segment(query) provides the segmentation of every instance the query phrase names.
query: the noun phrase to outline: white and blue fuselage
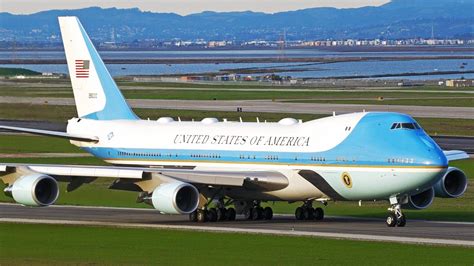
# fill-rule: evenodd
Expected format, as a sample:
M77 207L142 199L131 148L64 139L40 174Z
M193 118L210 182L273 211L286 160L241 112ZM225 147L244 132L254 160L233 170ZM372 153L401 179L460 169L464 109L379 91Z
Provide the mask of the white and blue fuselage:
M283 173L289 180L289 185L281 190L258 193L239 191L244 195L232 195L241 198L260 196L262 200L297 200L327 198L343 200L367 200L384 199L401 194L417 192L429 188L443 176L447 170L448 162L441 149L418 125L410 116L396 113L379 113L365 112L335 116L304 122L288 119L275 123L218 122L211 117L198 122L183 122L161 117L158 121L144 120L120 120L102 121L86 119L71 119L68 125L68 133L93 135L102 140L96 144L72 141L78 146L109 163L122 165L192 167L196 169L231 170L274 170ZM304 171L316 172L318 176L304 176Z

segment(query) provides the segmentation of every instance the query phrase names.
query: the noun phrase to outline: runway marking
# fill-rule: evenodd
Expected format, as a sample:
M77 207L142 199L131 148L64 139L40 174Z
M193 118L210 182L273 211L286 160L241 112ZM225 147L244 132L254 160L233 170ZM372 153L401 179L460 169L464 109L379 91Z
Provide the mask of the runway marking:
M92 206L67 205L52 205L47 208L70 208L87 209L120 210L152 212L159 213L156 209L146 208L121 207ZM441 224L464 225L473 225L474 227L474 222L452 221L435 221L415 219L410 219L410 222L421 222ZM348 219L348 220L353 219L363 220L380 221L384 221L385 219L369 217L342 216L336 216L326 215L325 217L329 218ZM283 217L295 217L291 214L275 213L274 216ZM20 206L20 204L14 203L1 203L0 201L0 205Z
M83 221L61 220L33 219L0 218L0 223L12 223L35 224L62 225L93 226L102 226L128 228L140 228L161 229L184 230L211 232L230 233L263 234L270 235L293 236L322 237L327 238L357 240L370 241L418 244L441 245L448 245L474 247L474 241L456 240L409 237L383 236L377 235L352 234L317 232L310 232L291 230L258 229L223 227L199 226L180 225L132 224L126 223L104 222Z

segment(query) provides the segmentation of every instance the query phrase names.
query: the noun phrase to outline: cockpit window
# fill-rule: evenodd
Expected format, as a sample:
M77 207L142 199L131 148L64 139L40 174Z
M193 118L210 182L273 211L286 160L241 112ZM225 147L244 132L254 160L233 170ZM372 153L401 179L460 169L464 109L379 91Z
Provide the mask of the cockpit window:
M402 128L411 129L415 129L415 127L413 123L402 123L401 126L402 124Z
M411 130L420 129L420 126L416 123L393 123L391 127L392 131L394 129L407 129Z

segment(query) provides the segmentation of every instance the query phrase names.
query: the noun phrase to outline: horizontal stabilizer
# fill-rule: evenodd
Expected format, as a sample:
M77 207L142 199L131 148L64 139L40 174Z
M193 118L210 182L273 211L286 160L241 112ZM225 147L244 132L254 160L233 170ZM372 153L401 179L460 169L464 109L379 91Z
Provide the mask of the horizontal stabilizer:
M451 150L447 151L443 151L444 155L447 157L448 161L460 160L464 159L468 159L469 157L469 156L466 152L458 150Z
M42 135L47 136L63 138L71 140L86 142L93 142L95 143L99 141L98 137L80 135L74 134L70 134L65 132L53 131L37 129L27 128L4 126L0 125L0 129L8 130L27 133L38 135Z

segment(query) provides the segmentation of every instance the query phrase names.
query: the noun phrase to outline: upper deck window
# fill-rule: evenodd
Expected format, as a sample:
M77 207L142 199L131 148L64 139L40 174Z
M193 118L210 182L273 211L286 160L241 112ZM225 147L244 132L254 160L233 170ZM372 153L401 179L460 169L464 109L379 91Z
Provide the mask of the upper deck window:
M407 129L411 130L420 129L420 126L416 123L393 123L391 127L392 131L394 129Z

